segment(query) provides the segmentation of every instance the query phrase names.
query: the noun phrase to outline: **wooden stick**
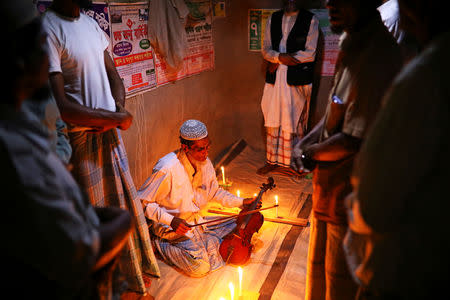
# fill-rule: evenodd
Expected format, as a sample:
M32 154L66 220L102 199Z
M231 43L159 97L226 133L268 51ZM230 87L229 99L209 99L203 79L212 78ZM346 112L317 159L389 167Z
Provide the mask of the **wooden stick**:
M258 209L250 211L245 212L241 214L232 214L232 215L228 217L218 218L214 220L206 221L201 223L190 225L189 226L190 228L194 227L211 223L219 222L223 221L228 220L242 216L243 216L255 213L260 211L269 209L273 208L278 207L278 205L274 205L274 206L263 208Z
M305 227L309 226L309 222L308 219L297 218L293 218L277 217L279 218L268 217L264 216L264 220L267 221L292 225ZM209 209L208 212L213 213L225 215L236 215L235 213L223 210L213 209Z

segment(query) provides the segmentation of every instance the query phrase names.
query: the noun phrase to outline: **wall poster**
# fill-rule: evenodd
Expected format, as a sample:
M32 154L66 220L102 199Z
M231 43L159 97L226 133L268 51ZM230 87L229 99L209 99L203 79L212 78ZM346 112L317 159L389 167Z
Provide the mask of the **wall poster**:
M169 70L164 61L160 59L156 52L155 58L158 86L164 85L168 83L188 77L205 71L214 69L214 48L212 32L212 9L210 0L186 0L185 2L189 9L190 19L195 21L190 23L186 28L188 47L188 54L184 59L184 65L180 70L174 71Z
M339 51L339 43L340 35L333 33L330 28L329 18L327 9L312 9L309 11L313 12L319 21L319 26L323 34L324 40L324 54L321 72L321 76L334 76L335 66Z
M156 75L152 49L148 37L148 3L143 3L123 4L110 4L109 8L111 20L111 41L113 57L117 70L124 83L127 96L140 92L148 90L156 87Z
M250 51L254 51L258 52L262 50L263 44L265 31L266 23L271 14L280 9L249 9L248 16L248 38L249 36L248 49Z

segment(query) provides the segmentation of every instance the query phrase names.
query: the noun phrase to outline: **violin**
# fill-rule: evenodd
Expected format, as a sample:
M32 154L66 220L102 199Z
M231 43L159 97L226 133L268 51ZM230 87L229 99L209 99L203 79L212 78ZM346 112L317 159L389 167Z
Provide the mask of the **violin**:
M249 260L253 246L251 240L254 233L259 231L264 221L264 217L259 211L254 213L247 214L246 212L254 211L258 206L261 200L263 193L270 189L273 189L275 186L273 178L269 176L268 183L264 184L260 187L260 191L258 195L249 207L244 208L240 212L236 222L237 224L236 228L230 233L224 237L222 242L219 248L219 252L225 262L237 265L244 265Z

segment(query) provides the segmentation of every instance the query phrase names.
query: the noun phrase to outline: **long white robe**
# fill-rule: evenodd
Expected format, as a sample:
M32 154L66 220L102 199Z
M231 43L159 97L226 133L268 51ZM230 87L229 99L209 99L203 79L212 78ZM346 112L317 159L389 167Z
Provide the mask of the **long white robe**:
M279 64L277 71L275 84L265 83L261 105L264 116L266 127L281 127L282 131L290 133L298 133L297 129L299 120L305 105L307 105L311 95L312 84L300 86L289 86L287 83L287 70L288 66L281 64L278 58L280 53L286 53L286 44L288 36L295 23L298 13L288 16L285 13L282 18L282 31L283 35L279 47L279 51L272 50L271 35L270 29L271 25L271 18L269 18L266 26L262 52L264 59L270 62ZM319 33L319 21L314 15L311 22L307 39L306 38L305 50L296 52L294 57L303 63L314 61Z

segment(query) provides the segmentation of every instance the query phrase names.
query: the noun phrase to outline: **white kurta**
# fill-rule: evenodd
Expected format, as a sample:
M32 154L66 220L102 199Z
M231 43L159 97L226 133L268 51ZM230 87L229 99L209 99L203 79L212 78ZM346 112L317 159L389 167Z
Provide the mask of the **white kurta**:
M146 217L155 222L152 228L155 234L169 239L165 232L170 230L170 225L174 216L185 219L188 222L201 222L201 210L204 209L209 201L215 201L220 203L226 207L237 207L242 206L243 198L238 197L226 191L219 187L213 165L209 159L197 166L197 173L182 150L177 154L171 152L159 160L154 168L153 173L144 184L142 188L138 191L138 195L143 202Z
M289 133L297 133L297 129L300 116L311 95L312 84L301 86L289 86L287 83L287 72L288 66L282 65L278 59L279 53L286 53L286 45L288 36L295 23L298 13L288 16L285 13L282 18L282 37L279 47L279 52L272 50L271 37L271 18L268 19L266 26L262 54L265 60L270 62L279 64L277 71L275 84L266 83L264 89L261 106L264 116L266 127L281 127L282 130ZM304 63L314 61L319 33L319 23L317 18L313 15L304 51L299 51L295 53L295 58Z

